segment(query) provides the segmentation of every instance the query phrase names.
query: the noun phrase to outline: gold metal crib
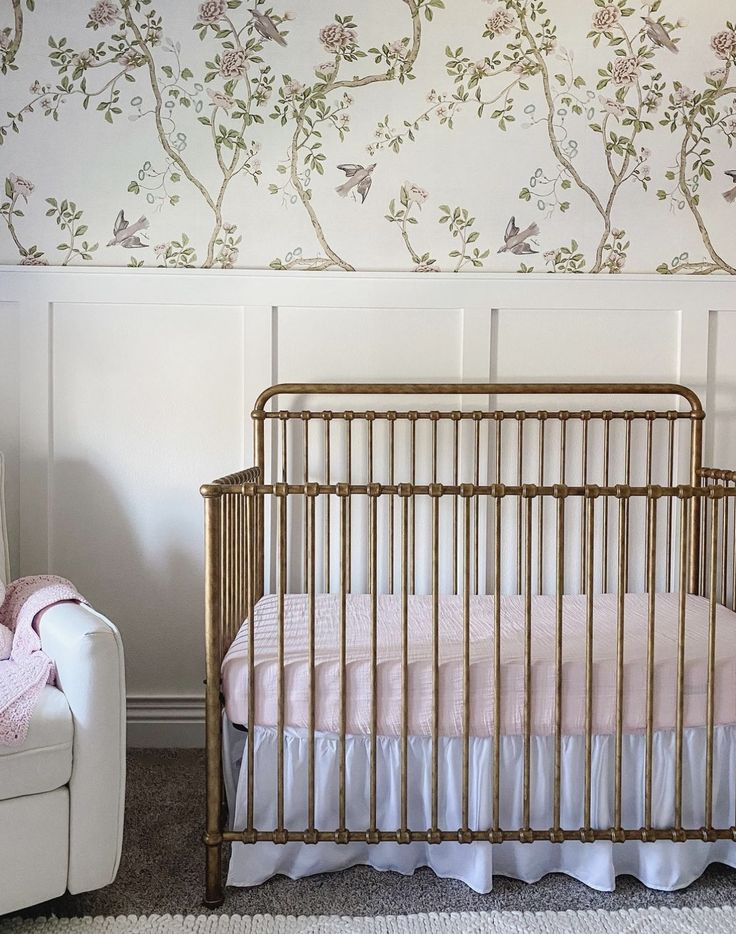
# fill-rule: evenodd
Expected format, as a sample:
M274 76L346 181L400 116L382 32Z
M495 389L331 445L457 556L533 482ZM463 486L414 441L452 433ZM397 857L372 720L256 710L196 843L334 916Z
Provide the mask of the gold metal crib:
M653 384L291 384L271 387L259 396L253 412L255 466L204 485L206 552L206 906L222 904L222 846L228 842L429 842L579 841L736 840L736 816L728 827L713 826L714 687L716 674L716 610L719 604L736 610L736 472L702 467L704 411L695 392L681 386ZM276 826L255 827L252 801L258 766L252 743L246 743L247 817L244 830L229 830L223 796L221 663L239 628L265 593L278 599L278 749ZM518 776L500 776L502 622L499 599L495 599L492 788L492 819L487 827L471 829L468 816L472 595L520 594L524 602L524 756ZM315 826L315 596L323 592L341 596L338 826ZM346 598L351 593L370 594L372 687L370 792L362 827L346 826ZM288 592L307 596L310 679L308 736L312 749L303 826L287 826L284 817L284 597ZM427 827L408 826L408 597L423 593L432 599L432 818ZM398 826L381 827L377 819L377 597L394 593L401 602L401 818ZM441 827L438 820L439 664L442 641L439 607L441 593L459 595L463 608L462 822L460 827ZM531 671L534 646L531 600L539 593L556 598L554 772L550 827L532 827L530 816ZM657 826L652 816L653 675L657 592L679 593L675 731L675 801L672 827ZM562 827L560 797L564 644L562 596L581 593L586 599L585 771L581 778L583 825ZM682 770L686 605L688 593L708 599L706 744L702 826L684 827ZM628 780L622 769L624 674L624 594L647 593L646 760L641 823L628 828L621 821ZM617 594L614 795L611 826L597 826L591 816L595 622L594 597L606 593ZM523 787L523 819L519 827L501 826L499 781L514 781ZM255 729L254 634L249 627L248 736ZM591 408L565 409L570 402Z

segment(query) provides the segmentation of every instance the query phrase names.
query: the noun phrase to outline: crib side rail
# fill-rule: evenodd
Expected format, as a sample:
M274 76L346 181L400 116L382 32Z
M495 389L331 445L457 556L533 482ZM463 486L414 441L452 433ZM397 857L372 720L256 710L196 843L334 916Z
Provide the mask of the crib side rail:
M204 838L207 854L205 907L216 907L222 904L222 849L224 824L222 755L222 721L221 668L222 660L246 614L253 605L258 563L257 535L260 498L232 494L243 489L244 485L258 483L262 478L261 468L253 467L226 476L199 488L205 504L205 636L206 690L205 706L206 740L206 819Z
M731 567L736 561L736 486L720 482L701 487L506 486L382 484L266 484L246 481L227 485L220 490L222 527L213 537L212 548L229 541L227 529L239 514L226 500L242 500L247 515L261 498L273 499L275 506L277 661L276 782L265 791L275 802L276 826L258 826L252 803L260 775L250 742L247 764L248 806L244 827L220 832L219 840L247 842L397 842L548 841L733 839L735 831L733 816L725 824L714 816L714 783L718 606L734 598ZM338 657L339 698L338 761L338 818L335 826L319 826L315 802L315 743L318 702L315 670L316 596L323 591L315 560L325 541L318 535L320 505L333 496L339 521L329 545L337 568L340 611ZM408 611L416 543L411 534L411 515L421 500L430 510L432 636L431 819L421 827L410 825L409 698L410 627ZM395 825L381 826L376 746L379 730L377 693L379 565L382 515L393 501L399 536L398 594L401 604L400 806ZM493 755L489 766L492 797L488 822L474 824L471 802L471 726L474 714L470 682L474 648L471 627L475 551L474 506L481 499L489 504L495 537L495 606L491 637L492 721ZM555 525L556 555L553 744L555 762L553 787L549 791L550 822L535 826L532 819L533 664L535 645L532 606L536 591L534 571L539 511L544 501ZM462 702L460 827L443 827L438 820L441 704L439 663L442 647L439 595L453 591L441 585L442 537L454 534L451 504L457 501L462 611ZM347 825L347 643L351 565L367 556L369 561L371 726L368 736L370 769L364 816L359 827ZM565 825L562 801L563 686L566 639L563 623L563 598L567 592L565 554L583 552L585 612L585 722L579 822ZM602 592L601 549L596 536L607 515L614 563L610 577L616 600L615 719L612 814L603 824L596 814L593 766L596 635L595 595ZM517 773L504 777L500 759L504 636L500 613L500 565L516 560L516 551L501 548L504 509L513 520L519 505L522 515L521 559L523 611L523 754ZM643 577L646 602L645 762L640 820L627 825L624 809L630 779L624 768L625 641L628 621L624 597L630 592L631 540L641 535L645 542ZM288 721L285 669L285 597L292 589L306 596L309 681L307 742L309 755L305 821L300 827L289 826L284 747ZM654 762L657 595L670 572L677 595L677 659L673 762L674 786L670 817L663 821L656 813L657 778ZM703 570L698 592L708 603L707 635L699 648L705 660L706 694L703 796L692 808L683 771L686 645L690 571L696 557ZM505 780L523 788L522 812L517 823L503 825L501 787ZM298 507L307 545L304 589L300 554L292 549L292 512ZM368 504L368 521L361 533L359 549L350 545L351 512L360 499ZM248 730L253 736L253 646L251 642L248 681ZM693 526L702 522L704 555L693 555ZM574 504L583 506L584 523L568 522ZM695 811L699 816L688 826L685 814ZM297 575L289 575L296 557ZM242 613L252 617L252 604ZM659 547L671 537L667 550Z

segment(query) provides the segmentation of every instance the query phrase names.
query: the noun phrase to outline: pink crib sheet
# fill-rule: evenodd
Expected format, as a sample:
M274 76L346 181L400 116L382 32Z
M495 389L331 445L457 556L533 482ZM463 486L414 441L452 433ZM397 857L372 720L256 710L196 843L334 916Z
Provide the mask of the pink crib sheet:
M371 597L357 593L347 597L347 732L354 735L371 732ZM554 733L556 600L553 596L535 596L532 601L531 731L539 736ZM339 658L340 604L338 595L316 596L316 730L338 733L340 725ZM455 736L463 732L463 598L444 595L440 601L440 735ZM501 733L507 736L524 732L524 597L504 595L501 599ZM409 734L430 735L432 725L432 598L428 596L409 596ZM397 736L401 731L401 597L378 597L378 733ZM471 599L470 735L493 735L493 669L494 597L478 596ZM562 731L569 735L585 732L585 652L587 617L585 596L563 597L563 658ZM597 595L594 600L593 733L612 733L615 729L617 596ZM307 597L299 593L285 596L285 727L308 727L309 682ZM624 731L637 733L646 727L647 595L631 594L625 596ZM679 594L655 595L654 727L658 730L672 729L675 725L677 644ZM273 727L277 722L278 686L278 597L268 594L255 606L255 724ZM705 724L707 693L708 600L688 595L686 603L686 658L684 696L684 726ZM736 724L736 614L719 605L716 616L715 722L719 724ZM247 725L248 625L246 620L225 656L222 674L227 716L234 723Z

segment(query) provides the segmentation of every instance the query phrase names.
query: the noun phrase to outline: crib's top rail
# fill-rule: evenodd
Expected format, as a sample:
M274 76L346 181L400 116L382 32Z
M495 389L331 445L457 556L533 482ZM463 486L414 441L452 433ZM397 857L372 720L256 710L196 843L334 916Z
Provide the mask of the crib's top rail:
M350 395L409 396L419 395L480 396L594 396L598 395L631 396L676 396L689 403L689 411L676 415L697 419L705 417L699 397L693 390L679 384L641 383L455 383L322 383L306 384L288 383L275 385L262 392L257 399L252 413L255 420L283 416L282 411L299 418L305 410L299 409L283 409L278 412L266 412L267 403L278 396ZM587 416L600 418L629 417L673 417L670 412L650 413L629 411L614 413L603 410L599 412L532 412L523 409L528 416L550 415L576 417ZM429 411L410 413L415 417L450 417L454 414L471 419L474 413L445 413ZM388 409L381 412L352 412L353 417L387 417ZM487 412L484 417L513 417L517 412ZM332 417L344 417L345 413L331 412ZM396 413L397 417L407 417L409 413ZM325 412L309 413L324 416Z
M261 481L374 483L486 483L585 484L670 485L688 480L695 487L701 480L703 408L696 393L685 386L665 383L291 383L272 386L259 395L253 411L255 463L261 470Z
M540 420L555 419L562 421L599 419L606 422L617 419L625 421L642 420L651 421L657 419L675 420L679 419L688 420L703 418L705 413L682 412L674 410L599 410L531 410L527 409L509 410L452 410L448 411L432 410L423 411L414 409L402 410L341 410L280 409L276 411L253 413L254 417L267 420L339 420L402 420L413 421L421 419L429 420L468 421Z

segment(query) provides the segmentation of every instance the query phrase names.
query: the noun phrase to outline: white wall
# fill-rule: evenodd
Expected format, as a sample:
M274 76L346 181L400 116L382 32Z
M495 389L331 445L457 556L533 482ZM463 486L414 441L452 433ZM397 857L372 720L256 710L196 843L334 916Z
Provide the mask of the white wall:
M594 380L682 381L700 393L709 412L706 462L736 466L736 284L726 279L677 280L654 277L569 278L561 276L350 275L54 270L0 269L0 439L20 467L11 471L10 510L16 573L50 571L71 577L83 593L121 627L127 655L131 743L189 743L201 739L202 657L202 545L200 483L250 463L250 409L258 392L275 381L340 380ZM20 321L20 354L11 353Z
M0 451L4 455L6 466L6 488L5 492L8 529L10 544L11 573L15 574L19 566L19 364L19 309L17 304L3 301L0 294Z

